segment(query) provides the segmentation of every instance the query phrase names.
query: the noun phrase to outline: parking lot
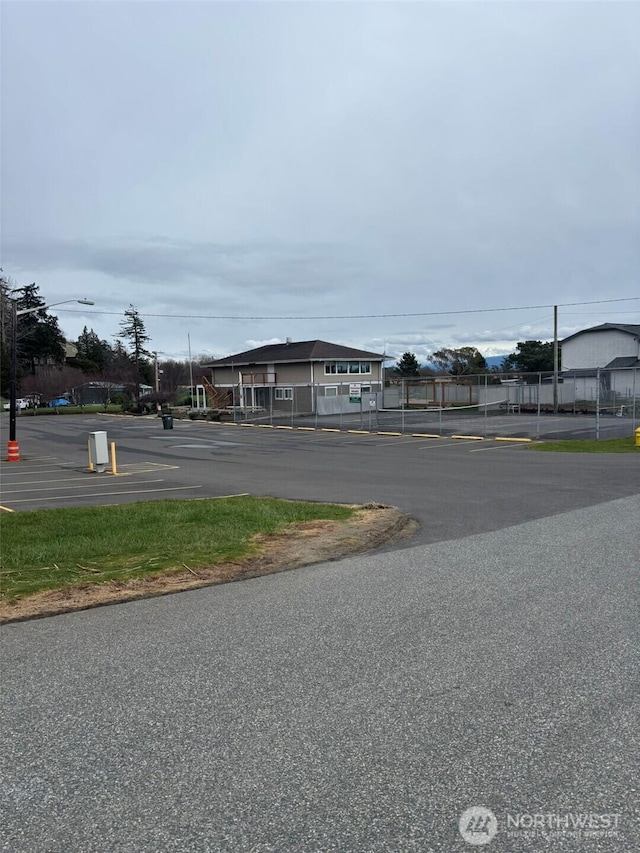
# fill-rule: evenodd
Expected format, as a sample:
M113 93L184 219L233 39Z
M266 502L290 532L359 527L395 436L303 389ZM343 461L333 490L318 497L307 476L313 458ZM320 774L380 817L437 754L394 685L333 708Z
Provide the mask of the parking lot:
M555 415L545 411L521 411L517 405L501 411L475 406L463 406L450 408L369 410L358 413L340 413L323 417L280 412L268 414L260 413L237 415L239 422L267 423L272 425L311 426L317 428L359 429L371 432L396 431L406 434L420 432L444 436L461 433L467 433L487 438L504 437L523 437L550 440L612 438L632 435L637 423L631 409L605 409L599 415L565 411Z
M456 822L468 804L483 804L495 812L502 828L491 849L519 853L533 850L529 837L507 838L504 815L536 812L617 814L620 834L588 841L600 853L634 849L634 711L637 706L637 623L634 612L640 460L639 456L536 453L527 442L233 426L179 420L172 431L153 418L51 416L20 419L21 463L2 463L3 503L9 511L251 492L314 500L392 503L420 520L418 535L384 551L251 580L3 627L3 799L6 815L0 835L2 850L189 851L439 851L462 849ZM117 448L117 474L88 472L87 434L104 429ZM585 840L568 837L557 849L583 851Z
M18 463L2 462L2 489L0 503L8 511L75 506L100 505L172 498L199 498L248 493L301 499L357 503L376 502L398 506L421 522L420 541L435 541L459 535L497 529L519 522L637 493L640 472L637 458L621 455L542 454L529 450L530 441L426 436L422 434L372 434L326 428L219 424L194 421L175 421L173 430L164 430L158 417L90 416L21 417L17 426L22 460ZM92 431L105 431L116 447L117 473L91 473L88 466L87 441Z

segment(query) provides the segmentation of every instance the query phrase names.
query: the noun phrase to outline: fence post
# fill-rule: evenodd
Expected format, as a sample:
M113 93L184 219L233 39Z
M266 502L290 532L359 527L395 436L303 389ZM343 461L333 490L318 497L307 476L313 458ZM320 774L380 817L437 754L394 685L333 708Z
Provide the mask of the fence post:
M484 406L484 435L486 439L488 432L488 376L486 373L484 377L485 381Z
M596 375L597 373L596 390L596 441L600 440L600 368L597 368Z

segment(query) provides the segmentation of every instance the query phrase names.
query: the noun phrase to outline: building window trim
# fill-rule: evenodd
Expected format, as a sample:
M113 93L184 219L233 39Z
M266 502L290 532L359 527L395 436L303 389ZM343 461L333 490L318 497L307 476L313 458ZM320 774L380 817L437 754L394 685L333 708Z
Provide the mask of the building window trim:
M345 375L371 375L371 362L358 360L349 361L339 360L329 360L324 362L324 372L325 376Z

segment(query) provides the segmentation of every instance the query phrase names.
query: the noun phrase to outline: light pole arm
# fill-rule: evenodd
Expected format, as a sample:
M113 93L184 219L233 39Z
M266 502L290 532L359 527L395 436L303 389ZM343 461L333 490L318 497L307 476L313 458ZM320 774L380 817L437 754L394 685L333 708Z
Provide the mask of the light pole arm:
M53 307L64 304L75 303L86 305L96 305L92 300L84 299L71 299L36 307L25 309L16 310L16 315L17 317L46 310ZM14 305L15 307L15 300Z

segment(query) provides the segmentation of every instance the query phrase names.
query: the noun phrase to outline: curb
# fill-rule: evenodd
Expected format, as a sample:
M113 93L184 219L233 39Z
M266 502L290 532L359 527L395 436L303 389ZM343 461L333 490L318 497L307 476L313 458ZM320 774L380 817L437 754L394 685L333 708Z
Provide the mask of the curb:
M257 424L245 422L204 422L207 426L222 427L231 426L296 431L332 433L358 435L395 437L437 439L450 439L472 441L494 441L527 443L534 442L535 439L528 437L507 436L503 437L495 436L484 436L461 434L444 435L428 433L404 433L393 431L380 431L318 427L265 424Z

